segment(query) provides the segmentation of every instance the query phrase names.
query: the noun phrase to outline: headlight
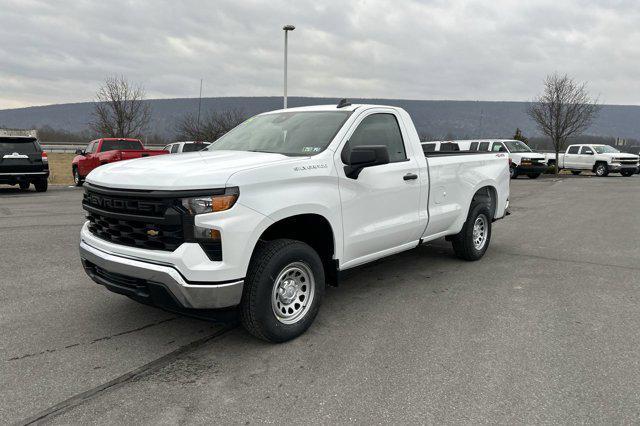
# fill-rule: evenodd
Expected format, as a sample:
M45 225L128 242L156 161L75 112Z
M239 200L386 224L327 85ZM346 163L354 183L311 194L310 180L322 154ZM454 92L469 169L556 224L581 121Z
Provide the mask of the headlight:
M238 199L239 193L237 188L227 188L224 194L207 196L202 196L191 198L186 198L181 200L183 206L193 215L194 215L224 211L230 209Z

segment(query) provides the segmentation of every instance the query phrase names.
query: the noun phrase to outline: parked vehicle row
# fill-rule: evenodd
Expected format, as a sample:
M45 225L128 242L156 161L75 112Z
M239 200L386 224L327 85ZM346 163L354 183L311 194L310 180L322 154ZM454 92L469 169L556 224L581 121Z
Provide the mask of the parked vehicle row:
M493 222L506 216L509 202L509 162L505 152L424 152L410 116L402 108L373 105L352 105L343 100L340 104L280 110L261 114L238 126L202 151L105 165L92 171L86 178L83 206L89 218L81 230L80 255L87 274L97 283L140 302L176 311L198 312L239 306L243 326L253 335L272 342L286 341L301 334L311 325L321 305L326 284L337 285L341 272L444 236L452 243L455 254L465 260L480 260L489 246Z
M492 139L490 140L462 140L421 142L424 152L439 151L482 151L503 152L508 154L510 163L509 169L511 178L515 178L522 174L534 179L539 177L547 168L556 164L556 158L555 153L543 153L535 152L520 140L510 140ZM575 176L583 171L590 171L599 176L606 176L610 173L619 173L624 176L629 176L640 172L639 156L632 154L622 153L609 145L577 144L568 147L565 153L559 153L559 169L569 169Z
M34 133L21 135L19 134L13 134L7 131L0 135L0 184L18 185L22 190L26 190L33 184L37 192L45 192L48 187L49 167L47 154L42 149Z
M184 141L180 142L174 142L166 145L162 149L172 154L176 154L190 152L200 151L204 149L211 144L210 142L188 141Z

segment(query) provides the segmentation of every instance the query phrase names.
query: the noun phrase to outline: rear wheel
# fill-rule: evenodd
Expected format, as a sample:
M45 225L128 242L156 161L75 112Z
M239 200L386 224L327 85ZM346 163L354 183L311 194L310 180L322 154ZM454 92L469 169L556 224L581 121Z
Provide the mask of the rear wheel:
M492 215L487 204L480 202L474 202L471 207L468 217L461 231L451 239L454 251L457 257L466 260L472 261L480 259L485 253L488 247L491 236L491 221Z
M46 192L48 188L48 182L46 179L42 179L35 182L34 183L34 187L35 185L36 192Z
M83 182L83 180L79 173L77 167L73 167L72 171L75 185L78 186L82 186Z
M30 182L26 181L20 181L19 184L20 189L23 190L28 190L30 186Z
M597 163L595 167L594 171L597 176L602 177L606 176L610 173L609 172L607 164L603 163Z
M252 257L244 286L241 307L241 320L245 329L258 338L273 342L284 342L299 336L307 330L317 315L324 294L325 278L322 262L315 250L303 242L287 239L280 239L261 243Z
M532 179L535 179L539 177L540 175L540 173L531 173L527 174L528 177Z
M581 173L581 171L579 170L575 170L570 172L574 175L580 175Z

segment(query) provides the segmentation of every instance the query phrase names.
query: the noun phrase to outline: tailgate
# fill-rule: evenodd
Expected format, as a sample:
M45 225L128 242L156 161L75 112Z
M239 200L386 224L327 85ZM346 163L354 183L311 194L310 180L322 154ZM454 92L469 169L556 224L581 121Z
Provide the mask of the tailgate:
M29 138L0 138L0 174L17 173L15 174L25 173L42 172L45 167L42 158L42 152L36 140Z

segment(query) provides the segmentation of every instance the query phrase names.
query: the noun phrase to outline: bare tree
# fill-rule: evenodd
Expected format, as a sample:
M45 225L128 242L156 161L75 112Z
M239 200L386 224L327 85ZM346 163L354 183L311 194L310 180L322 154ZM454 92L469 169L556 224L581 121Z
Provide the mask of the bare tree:
M205 114L198 123L197 116L191 113L186 114L178 120L175 127L176 133L176 137L183 140L206 141L214 141L244 121L246 117L243 111L238 109L228 109L222 111Z
M129 137L140 138L148 126L151 116L151 107L145 100L145 89L139 85L134 85L123 76L112 76L107 78L96 94L96 105L92 114L92 119L88 126L101 136L125 138Z
M556 155L556 176L559 172L559 152L565 149L568 138L579 135L587 129L596 117L600 109L597 99L591 98L587 90L587 83L579 83L566 75L559 75L555 73L546 77L544 84L544 91L529 107L528 114L536 123L539 129L551 139Z

